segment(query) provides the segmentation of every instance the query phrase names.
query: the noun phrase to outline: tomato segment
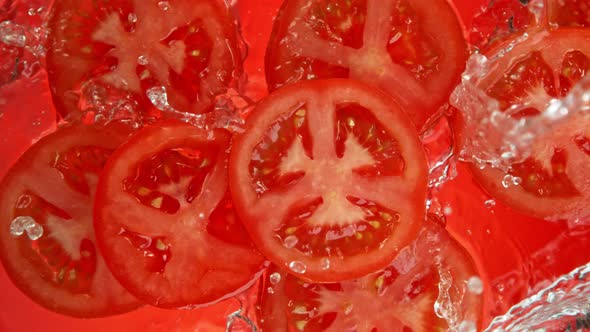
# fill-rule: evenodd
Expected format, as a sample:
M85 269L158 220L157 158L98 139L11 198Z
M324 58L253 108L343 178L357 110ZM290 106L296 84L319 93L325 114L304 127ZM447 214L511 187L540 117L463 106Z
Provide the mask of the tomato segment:
M236 139L230 163L230 187L236 207L256 245L270 260L305 279L317 281L336 281L360 276L383 267L394 257L400 248L409 243L418 230L423 220L427 170L424 155L416 131L400 108L387 96L369 87L352 81L335 79L312 81L281 89L258 105L248 120L246 131Z
M466 46L459 23L452 9L445 1L417 0L356 0L352 1L330 0L309 2L305 0L291 0L285 2L276 21L266 55L266 76L271 91L294 81L327 78L351 78L361 80L379 87L394 96L411 117L417 127L421 128L445 101L458 78L466 59Z
M72 316L83 317L97 317L120 313L131 310L139 305L136 299L127 293L109 273L96 247L92 221L92 204L98 176L111 153L128 136L129 130L115 124L105 128L91 126L69 127L63 128L41 140L18 161L2 182L0 194L0 212L3 230L0 234L0 257L11 279L21 290L34 300L49 309Z
M150 114L158 115L160 111L176 110L193 113L204 113L211 109L215 96L224 93L241 71L241 59L234 25L225 8L221 8L219 2L211 0L196 3L186 0L165 1L119 0L81 1L61 0L56 2L49 25L52 31L48 49L48 70L56 103L66 113L80 110L96 112L127 113L147 109Z
M548 0L546 3L548 13L549 23L564 27L564 26L577 27L590 27L590 3L585 0Z
M588 202L588 166L590 156L585 150L585 141L589 134L590 122L584 112L577 112L566 121L555 125L554 129L542 137L538 137L533 144L531 157L520 163L513 164L507 173L488 167L482 170L475 166L471 168L480 183L495 197L503 200L509 205L521 211L543 218L555 219L585 216L590 213ZM546 111L552 99L565 97L579 80L584 77L590 68L590 32L580 29L571 29L564 28L547 33L534 34L526 41L517 45L510 51L510 55L500 59L491 72L482 79L479 85L491 97L499 101L500 110L516 118L533 118ZM507 174L515 184L504 185L503 180Z
M322 284L307 283L274 267L267 272L262 287L261 309L262 313L261 325L264 331L369 331L373 332L390 331L441 331L459 327L475 329L481 325L483 297L481 283L473 262L464 249L439 226L429 222L415 241L401 252L391 264L381 271L370 274L360 279L338 283ZM436 316L440 313L445 319Z
M100 183L95 206L95 227L100 248L107 259L107 264L117 279L141 300L156 306L170 308L191 305L202 305L229 297L253 281L262 266L263 258L252 246L240 224L227 197L227 152L230 137L227 132L220 130L206 131L187 124L173 122L145 128L115 152L106 167Z

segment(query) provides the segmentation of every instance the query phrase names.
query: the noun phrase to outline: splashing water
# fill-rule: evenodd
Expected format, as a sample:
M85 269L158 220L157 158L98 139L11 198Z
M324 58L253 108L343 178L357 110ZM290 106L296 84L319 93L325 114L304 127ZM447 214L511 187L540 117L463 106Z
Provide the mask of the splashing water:
M584 77L563 99L552 99L546 109L537 116L516 118L500 109L499 102L491 97L479 87L480 82L501 59L509 55L515 46L532 38L539 38L545 33L539 33L536 37L532 37L528 34L524 33L505 48L489 58L479 53L472 55L468 61L466 70L462 77L462 81L452 94L450 101L451 105L461 111L465 122L464 127L471 129L464 132L463 146L459 156L462 160L480 165L488 164L495 168L506 171L513 164L526 160L532 154L532 143L540 137L550 133L558 126L580 114L584 116L590 116L590 77Z
M589 323L590 301L590 262L586 265L579 267L570 273L561 277L547 288L527 299L512 307L506 315L495 318L486 331L493 332L534 330L551 331L572 331L580 329Z

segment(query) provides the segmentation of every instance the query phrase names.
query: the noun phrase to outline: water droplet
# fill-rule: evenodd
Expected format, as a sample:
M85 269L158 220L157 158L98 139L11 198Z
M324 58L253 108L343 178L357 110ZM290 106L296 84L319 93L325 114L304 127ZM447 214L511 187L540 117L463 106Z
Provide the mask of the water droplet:
M168 1L162 1L158 2L158 5L161 10L166 11L170 9L170 5Z
M299 261L293 261L289 263L289 268L294 272L299 274L303 274L306 272L307 268L307 266L303 263Z
M507 174L503 177L502 182L502 186L505 188L509 188L513 183L513 176L509 174Z
M320 265L322 270L326 270L330 269L330 262L329 258L325 257L320 260Z
M476 325L474 322L470 321L463 321L459 324L458 331L459 332L476 332L477 330Z
M479 277L475 276L472 276L472 277L468 279L467 288L468 286L468 291L472 293L477 295L481 295L483 292L483 285L482 281Z
M496 201L493 199L489 199L484 202L484 206L489 209L490 209L496 206Z
M140 66L141 65L145 66L149 64L149 60L148 60L147 56L143 55L140 55L137 60L137 62Z
M272 285L276 285L281 281L281 277L280 273L276 272L274 272L269 276L269 280Z
M16 237L22 236L26 231L28 238L34 241L41 238L44 232L43 227L35 221L32 217L28 216L18 216L11 221L10 228L10 234Z
M131 23L136 23L138 19L137 15L134 13L130 13L128 16L128 21Z
M298 243L298 239L296 236L290 235L291 236L287 236L284 240L283 243L285 247L290 249L291 248L296 247L294 246Z

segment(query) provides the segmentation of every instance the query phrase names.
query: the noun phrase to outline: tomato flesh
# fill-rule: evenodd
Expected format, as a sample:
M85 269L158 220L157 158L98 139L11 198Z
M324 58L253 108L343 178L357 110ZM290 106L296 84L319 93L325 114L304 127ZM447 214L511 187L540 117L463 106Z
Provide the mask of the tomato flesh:
M260 303L262 314L261 324L264 330L279 331L427 331L446 330L451 326L458 327L461 323L465 326L477 327L481 324L483 297L480 289L469 289L469 282L476 283L480 280L473 262L464 249L448 235L441 226L429 222L417 239L408 247L386 268L358 279L339 283L320 284L308 283L275 267L270 269L265 276ZM447 320L437 317L435 310L435 302L441 305L446 298L453 302L455 316ZM439 290L439 286L448 282L452 280L446 289ZM435 246L439 251L435 254L430 253Z
M202 1L197 5L186 0L179 0L167 2L156 1L124 0L79 1L61 0L56 2L49 25L52 31L48 49L48 67L55 101L62 112L69 113L80 109L109 116L126 115L130 112L159 116L160 112L173 110L192 113L203 113L211 110L215 96L224 93L241 72L241 59L234 26L226 10L215 1Z
M266 56L266 74L270 91L287 84L302 80L334 78L353 78L375 85L393 95L408 113L417 127L421 128L446 100L462 69L466 58L465 45L460 26L450 6L445 1L410 1L400 0L380 2L376 0L356 0L352 1L328 0L309 3L302 0L292 0L284 3L275 24ZM438 13L436 17L430 15L434 12ZM440 38L446 38L443 45Z
M259 105L249 117L246 132L237 138L230 163L230 186L236 207L258 248L274 263L283 267L289 267L303 278L317 281L338 280L360 276L384 266L394 256L401 244L409 242L423 220L426 180L426 167L423 152L415 130L404 114L387 96L372 88L347 80L318 80L294 85L277 92Z
M127 136L129 129L115 129L118 125L114 124L107 128L89 127L82 126L63 128L43 139L27 152L14 166L3 181L0 196L0 213L2 217L4 230L0 239L0 257L10 277L21 290L34 300L49 309L72 316L83 317L94 317L111 315L131 310L139 305L138 301L124 290L107 270L104 262L96 247L92 221L92 204L98 176L111 153Z
M229 134L221 130L207 131L190 125L176 122L167 122L143 129L115 153L107 165L99 186L95 208L95 225L98 243L107 260L107 264L117 279L140 299L155 306L169 308L203 305L230 297L252 283L262 267L263 257L254 249L228 199L226 165Z
M546 5L548 9L549 23L558 25L559 26L586 27L590 26L590 3L584 0L549 0Z

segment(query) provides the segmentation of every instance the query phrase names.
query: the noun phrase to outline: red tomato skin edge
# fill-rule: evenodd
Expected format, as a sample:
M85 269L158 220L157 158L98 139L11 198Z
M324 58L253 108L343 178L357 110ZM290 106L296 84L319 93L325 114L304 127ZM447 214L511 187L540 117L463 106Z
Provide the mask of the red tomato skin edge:
M243 132L247 133L263 117L261 112L255 112L258 108L265 109L274 103L275 99L285 97L275 97L279 95L284 96L296 91L302 88L308 89L316 87L320 89L325 86L345 84L351 87L365 90L368 89L375 95L391 102L396 108L400 110L399 114L415 133L418 140L418 133L409 117L392 97L379 89L351 79L336 79L300 81L281 88L260 102L254 111L250 113ZM389 264L405 246L401 246L389 254L386 263L362 261L363 266L356 269L353 274L343 278L342 274L349 274L350 270L340 264L333 264L327 273L316 273L308 270L305 274L297 274L297 278L316 283L330 283L359 278L370 273L380 270ZM247 217L249 209L239 197L242 191L241 186L247 186L239 179L233 178L234 170L238 168L238 161L239 157L237 152L244 139L244 134L238 134L233 141L233 149L229 161L229 183L231 196L238 215ZM418 234L426 218L426 203L419 213L425 216L422 220L414 222L409 228L408 232L411 236L406 245L410 243ZM423 181L417 185L423 187L423 191L416 190L414 194L422 198L426 202L427 192L427 177L426 154L422 148L422 155L425 175ZM255 245L263 253L272 252L272 248L265 245L263 241L257 238L257 233L249 227L245 227ZM276 265L285 270L290 272L288 266L276 261ZM246 224L246 218L242 218ZM357 257L353 257L360 263ZM271 257L267 257L271 262Z
M158 303L157 307L163 309L168 309L172 310L179 309L195 309L210 306L226 300L246 291L260 279L265 267L269 264L263 263L260 270L252 277L250 281L234 291L231 292L222 297L203 302L204 303L185 305L187 304L180 305L172 303ZM107 174L108 170L113 168L115 163L119 156L123 155L126 149L125 148L128 144L133 145L143 140L145 127L132 137L111 155L111 157L103 169L103 174ZM96 230L100 228L101 213L98 207L102 205L99 197L105 197L106 192L109 192L107 179L101 177L98 184L93 214L94 216L94 226ZM108 259L105 259L107 267L124 288L136 297L145 303L152 303L154 299L143 295L144 293L142 289L133 285L122 278L118 278L116 273L113 273L114 265L110 263ZM147 128L148 130L157 131L164 127L170 128L176 126L180 128L186 127L188 124L175 120L163 120ZM103 253L108 252L105 247L106 241L98 239L103 232L95 232L97 237L97 245L99 252Z
M20 277L17 271L13 270L7 260L6 254L4 251L4 246L0 245L0 260L2 263L2 267L13 284L31 300L47 310L63 315L75 318L84 319L101 318L124 314L143 306L142 302L130 303L125 306L116 306L109 311L102 310L79 312L81 311L73 311L65 310L55 302L51 301L45 301L40 298L31 290L31 286L27 281ZM10 169L4 178L0 180L0 184L4 185L6 183L13 181L12 177L17 176L18 168L25 167L35 162L34 157L38 152L42 151L45 144L51 144L52 141L61 140L63 136L76 135L76 132L81 130L80 127L73 126L59 128L60 135L55 135L56 132L51 133L38 141L28 150L24 153L21 157ZM0 205L4 200L5 190L0 190ZM86 130L96 130L89 126L84 126Z

